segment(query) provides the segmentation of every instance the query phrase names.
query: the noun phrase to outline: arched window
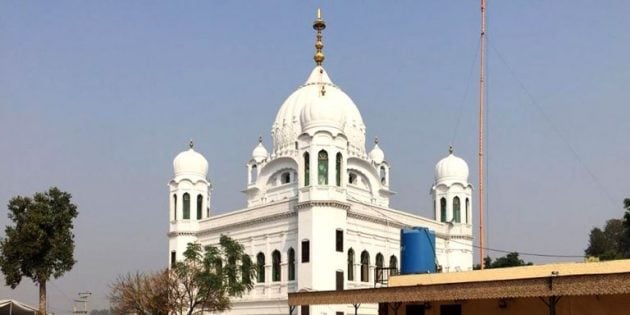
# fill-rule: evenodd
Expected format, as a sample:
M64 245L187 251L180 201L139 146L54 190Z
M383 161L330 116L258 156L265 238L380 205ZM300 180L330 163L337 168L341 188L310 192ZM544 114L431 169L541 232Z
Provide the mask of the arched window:
M250 184L252 184L256 182L257 178L257 165L252 165L250 169Z
M381 253L377 253L376 258L376 280L377 282L381 282L383 279L383 271L382 269L384 265L384 258L382 254Z
M364 282L369 282L369 267L370 259L369 255L367 251L363 251L361 254L361 281Z
M357 175L354 173L349 173L349 183L352 184L357 184Z
M341 172L342 166L341 168L342 159L342 155L341 153L337 153L336 156L336 184L337 186L341 186Z
M466 198L466 203L465 208L466 212L466 216L465 220L468 225L469 221L469 198Z
M222 261L220 258L217 258L214 263L215 270L217 275L222 275L223 268Z
M441 198L440 201L440 213L441 219L440 217L441 222L446 222L446 200L445 198Z
M295 280L295 252L293 248L289 248L288 253L288 280L291 281Z
M394 275L398 274L397 258L395 255L391 255L393 256L390 256L389 265L390 271L390 275Z
M265 256L262 252L257 254L257 282L260 283L264 283L265 281Z
M242 259L241 272L242 282L245 284L250 284L251 282L251 274L250 274L245 271L250 271L252 264L252 263L251 259L249 255L243 255Z
M458 223L462 222L461 221L461 211L460 198L456 196L456 197L453 198L453 222Z
M382 254L381 253L377 253L376 258L376 267L381 268L383 268L384 262L384 258Z
M285 184L290 183L290 172L283 172L281 176L281 184Z
M228 286L232 286L232 285L236 284L237 272L236 265L237 267L237 256L233 255L230 255L226 258L228 259L228 263L226 267L226 273L228 282Z
M383 185L387 185L387 178L385 166L381 166L380 169L380 174L381 182Z
M202 213L203 201L203 197L200 193L197 197L197 218L198 220L202 219Z
M304 155L304 184L305 186L309 186L310 184L310 156L308 152L305 152Z
M190 219L190 196L188 193L184 193L183 198L183 219Z
M173 200L174 206L173 204L174 214L174 220L177 220L177 196L175 193L173 196Z
M321 150L318 154L318 184L321 185L327 185L328 183L328 155L326 151L325 150Z
M275 250L272 254L272 281L276 282L280 281L281 277L281 256L279 251Z
M348 278L347 276L348 281L354 281L354 264L355 254L353 249L352 248L348 250L347 263L347 272Z

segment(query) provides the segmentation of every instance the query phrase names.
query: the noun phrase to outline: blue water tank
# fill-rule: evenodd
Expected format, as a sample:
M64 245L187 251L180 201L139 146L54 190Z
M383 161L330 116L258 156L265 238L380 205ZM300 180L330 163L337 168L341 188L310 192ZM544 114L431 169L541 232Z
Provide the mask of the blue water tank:
M401 258L401 274L436 273L435 240L435 232L431 231L427 228L421 227L415 227L408 229L402 229L400 234L401 250L400 256Z

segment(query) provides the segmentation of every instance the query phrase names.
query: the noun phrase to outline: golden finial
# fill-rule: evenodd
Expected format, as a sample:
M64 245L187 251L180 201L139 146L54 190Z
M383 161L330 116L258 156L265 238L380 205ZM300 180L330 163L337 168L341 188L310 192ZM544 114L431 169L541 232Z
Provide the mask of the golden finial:
M380 138L376 137L374 139L374 144L377 145L379 143L379 139Z
M321 94L321 96L325 96L326 92L325 85L322 84L320 92Z
M323 51L322 32L326 27L325 22L321 16L321 11L318 7L317 13L317 17L313 23L313 29L317 31L316 43L315 44L316 52L314 56L314 60L318 66L321 66L325 58Z
M263 141L263 137L261 136L260 135L258 139L259 143L262 143Z
M191 150L194 146L194 144L192 138L189 142L189 147Z
M452 145L449 145L449 154L453 154L454 150Z

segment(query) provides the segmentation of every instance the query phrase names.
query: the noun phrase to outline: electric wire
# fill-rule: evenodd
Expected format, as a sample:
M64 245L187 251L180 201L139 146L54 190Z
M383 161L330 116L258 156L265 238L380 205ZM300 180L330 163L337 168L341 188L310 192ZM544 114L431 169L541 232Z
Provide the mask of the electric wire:
M483 249L493 252L504 253L510 253L515 252L523 256L545 257L548 258L584 258L584 255L577 255L555 254L524 252L516 250L508 250L488 247L484 246ZM386 220L394 222L404 227L405 228L409 228L413 227L387 215L373 207L373 205L368 204L356 198L349 192L347 194L350 199L358 203L365 205L368 209L372 210L382 216ZM470 244L457 241L458 240L450 239L449 242L451 242L463 245L470 245ZM479 249L481 247L473 244L472 247Z
M479 43L475 51L475 55L471 64L467 81L464 94L462 99L458 107L458 114L452 136L451 140L451 144L455 146L455 140L458 133L460 123L463 115L463 111L464 105L467 99L470 88L470 84L478 55L479 53Z
M66 293L62 290L56 285L51 281L52 282L48 282L59 292L71 303L75 302L74 301L73 299L69 298L69 296L65 294Z
M599 179L587 165L577 152L577 151L547 114L539 103L523 82L517 75L513 68L508 64L506 60L493 44L493 41L488 40L489 45L496 54L499 59L505 66L509 72L527 96L530 102L537 110L544 120L566 146L572 155L573 157L591 178L597 187L609 201L613 207L617 207L617 205L609 191L605 188Z

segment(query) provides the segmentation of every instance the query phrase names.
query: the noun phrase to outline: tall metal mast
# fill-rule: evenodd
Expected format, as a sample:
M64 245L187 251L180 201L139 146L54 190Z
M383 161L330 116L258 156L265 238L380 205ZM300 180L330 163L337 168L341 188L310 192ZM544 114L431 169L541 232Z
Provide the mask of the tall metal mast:
M479 203L479 255L481 269L484 269L484 189L484 112L485 80L485 0L481 0L481 22L480 45L480 79L479 110L479 154L478 165L479 175L478 179Z

